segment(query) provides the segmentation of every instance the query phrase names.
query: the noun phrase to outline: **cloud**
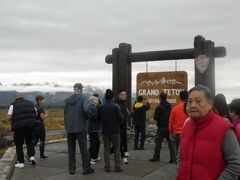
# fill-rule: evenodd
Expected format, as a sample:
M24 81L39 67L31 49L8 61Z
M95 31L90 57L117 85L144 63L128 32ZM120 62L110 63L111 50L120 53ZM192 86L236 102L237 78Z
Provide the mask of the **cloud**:
M48 80L55 82L73 83L76 80L82 80L87 83L103 85L107 87L111 86L111 65L105 64L105 56L112 53L112 48L118 47L119 43L124 42L132 44L132 52L193 48L193 41L195 36L199 34L215 42L215 46L225 46L227 50L227 57L220 59L216 59L216 88L217 92L222 91L227 94L231 93L234 97L239 95L238 91L233 91L230 87L239 88L237 82L240 75L238 70L239 64L237 61L239 59L240 21L239 0L214 0L210 1L206 0L198 1L187 0L183 2L178 0L166 1L153 0L148 2L141 0L125 0L121 1L103 0L82 1L72 0L67 1L63 0L50 0L12 1L2 0L0 8L0 82L9 84L12 82L44 82ZM149 71L170 71L175 70L175 61L168 61L164 62L149 62ZM178 62L178 70L184 70L188 72L189 78L189 88L194 84L193 60L183 60ZM138 72L145 71L145 63L135 63L133 66L133 87L136 85L135 76Z
M111 85L111 71L82 71L80 72L70 72L72 73L66 72L40 72L18 73L0 73L0 82L4 85L6 86L14 84L21 84L24 80L24 83L36 84L39 83L44 83L48 82L54 84L64 84L67 86L72 86L74 83L79 82L83 83L85 85L90 85L104 87L110 87Z

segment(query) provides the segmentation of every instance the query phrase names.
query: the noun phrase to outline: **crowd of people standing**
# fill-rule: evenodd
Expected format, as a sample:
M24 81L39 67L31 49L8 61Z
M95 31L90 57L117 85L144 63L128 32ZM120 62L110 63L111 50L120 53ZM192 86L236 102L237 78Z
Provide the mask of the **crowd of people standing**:
M210 90L206 86L199 85L187 91L181 91L179 95L181 102L174 107L168 102L166 93L162 92L159 96L159 105L155 108L153 118L156 122L158 128L155 137L155 146L153 156L149 161L160 161L161 148L164 137L167 142L170 156L169 162L177 165L178 171L177 180L220 179L236 179L240 174L240 99L234 99L228 106L224 94L218 94L213 98ZM64 115L64 122L67 135L68 159L68 164L69 174L75 174L76 168L76 141L78 142L82 160L82 174L90 174L96 171L91 167L101 159L99 155L100 143L100 133L102 134L104 150L104 160L105 164L104 168L106 172L111 172L110 154L114 152L114 172L123 172L122 163L128 164L127 124L132 115L135 132L134 145L134 150L144 150L146 125L146 112L150 109L150 105L144 97L138 96L132 108L132 114L128 108L126 103L127 99L127 94L126 90L120 90L115 98L112 90L107 89L104 96L103 103L100 100L98 95L94 94L87 99L83 94L83 85L77 82L74 86L74 92L70 97L65 100ZM17 164L14 166L20 168L24 167L24 161L23 144L25 139L27 147L27 153L26 157L32 164L36 164L34 147L40 139L40 158L48 158L44 153L46 132L45 134L44 120L49 117L42 107L44 103L44 96L36 96L36 105L22 97L20 93L17 93L14 102L10 105L8 113L8 118L11 122L17 154ZM87 143L88 137L90 142L88 147Z

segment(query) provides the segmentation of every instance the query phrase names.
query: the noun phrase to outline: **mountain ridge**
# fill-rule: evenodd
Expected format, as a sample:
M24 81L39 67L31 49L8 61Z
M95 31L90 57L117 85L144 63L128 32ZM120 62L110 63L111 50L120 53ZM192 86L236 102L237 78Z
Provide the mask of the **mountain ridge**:
M32 101L35 103L35 97L38 95L43 95L45 98L47 107L48 106L63 106L64 104L64 100L70 96L73 92L73 89L71 93L71 91L54 91L54 88L52 91L48 91L44 92L40 91L35 91L21 92L21 93L25 99ZM14 95L15 95L17 91L11 90L9 91L0 91L0 106L4 106L5 107L10 105L14 100ZM84 93L83 93L87 98L94 94L95 93L99 94L100 99L102 99L104 95L105 92L106 91L100 88L88 85L87 85L84 90Z

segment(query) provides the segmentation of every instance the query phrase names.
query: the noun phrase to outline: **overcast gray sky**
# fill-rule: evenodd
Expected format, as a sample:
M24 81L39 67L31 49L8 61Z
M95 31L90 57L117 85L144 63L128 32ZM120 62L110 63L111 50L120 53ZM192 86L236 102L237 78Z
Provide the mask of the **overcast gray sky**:
M12 83L56 82L62 84L70 85L75 82L80 81L86 84L101 86L107 88L111 88L111 65L105 64L105 56L111 53L112 48L116 47L122 42L132 43L132 51L136 52L152 50L159 50L193 48L193 40L196 35L201 35L210 40L214 41L216 46L225 46L227 50L227 57L216 59L216 87L217 93L224 93L229 100L240 96L239 91L240 87L239 72L240 64L239 60L240 54L240 19L240 0L203 0L199 1L189 0L151 0L147 1L139 0L89 0L85 1L73 0L6 0L1 0L0 7L0 81L4 86L0 86L0 90L4 90ZM165 62L148 62L149 71L168 71L175 70L175 61ZM178 70L184 70L188 72L190 88L194 83L193 60L184 60L177 63ZM136 73L146 71L145 63L133 64L133 89L135 89Z

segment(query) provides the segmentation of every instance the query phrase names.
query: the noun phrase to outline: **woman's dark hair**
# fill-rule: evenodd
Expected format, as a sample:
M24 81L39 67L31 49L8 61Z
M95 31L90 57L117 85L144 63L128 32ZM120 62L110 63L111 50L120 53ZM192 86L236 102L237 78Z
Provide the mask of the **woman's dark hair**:
M105 98L109 100L113 99L113 93L111 89L107 89L105 94Z
M126 90L125 89L121 89L118 91L118 95L119 94L122 92L126 92Z
M236 115L240 115L240 99L236 99L232 100L232 101L229 106L229 108L230 112L234 112Z
M138 102L142 102L143 100L143 96L138 96L137 99Z
M43 99L45 98L41 95L39 95L35 97L36 102L38 102L38 101Z
M229 111L225 96L222 94L217 94L214 99L213 108L213 109L216 113L222 117L230 118L229 117Z
M208 101L212 102L212 99L213 101L211 90L207 87L202 85L198 85L196 86L191 89L190 89L188 94L190 95L193 91L203 91L204 94Z

